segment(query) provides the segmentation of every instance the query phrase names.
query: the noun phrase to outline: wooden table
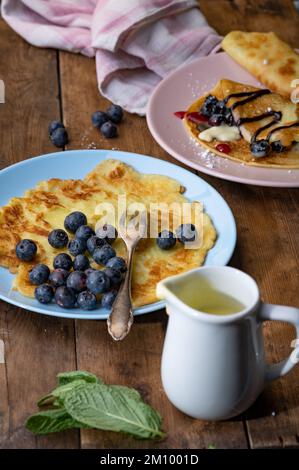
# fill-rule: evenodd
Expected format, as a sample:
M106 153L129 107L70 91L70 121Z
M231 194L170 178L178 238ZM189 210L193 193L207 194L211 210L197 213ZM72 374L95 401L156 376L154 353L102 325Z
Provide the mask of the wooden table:
M131 333L123 343L115 344L107 334L105 322L77 321L41 316L0 302L0 337L5 343L6 363L0 365L0 448L148 448L148 446L166 448L203 448L212 444L219 448L248 448L299 447L299 367L295 368L290 374L270 385L246 414L225 422L212 423L193 420L176 410L168 401L163 391L160 379L160 358L167 319L164 311L137 318ZM104 140L90 125L90 115L94 110L106 108L107 102L98 94L94 61L79 55L31 47L1 21L0 26L0 77L6 83L6 103L0 105L1 144L0 149L0 168L34 156L55 151L48 138L47 127L50 120L62 118L69 131L70 141L68 149L86 148L94 143L99 148L113 148L141 153L170 161L175 161L157 145L148 131L145 119L127 113L118 140ZM260 286L263 300L280 304L299 305L298 295L299 279L299 190L263 188L232 183L200 174L224 196L234 213L238 229L238 244L231 264L244 270L255 277ZM90 371L100 376L108 383L121 383L138 388L144 397L162 413L168 437L162 443L138 441L113 433L94 431L71 431L45 437L35 437L24 429L24 422L27 416L36 410L35 401L54 386L56 373L78 368ZM259 31L274 30L293 45L298 47L298 16L291 1L221 0L201 0L201 7L211 25L223 34L232 29L255 30ZM289 325L267 323L265 327L266 344L269 361L277 361L289 354L294 332Z

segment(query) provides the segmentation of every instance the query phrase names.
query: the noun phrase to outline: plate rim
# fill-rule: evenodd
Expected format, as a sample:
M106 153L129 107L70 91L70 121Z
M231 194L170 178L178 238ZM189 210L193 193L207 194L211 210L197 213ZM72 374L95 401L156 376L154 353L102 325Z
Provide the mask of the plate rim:
M277 181L273 182L261 179L244 181L244 178L234 175L228 175L224 174L220 171L194 163L173 149L164 139L160 137L152 120L152 110L155 105L154 102L161 89L176 76L181 74L184 69L189 67L194 64L200 63L204 61L214 60L219 56L226 56L233 60L225 51L197 58L185 64L183 64L164 78L156 87L150 97L146 111L146 120L151 134L157 143L169 154L179 161L185 164L185 165L205 174L221 179L238 183L266 187L297 188L299 187L299 181L295 182L281 182ZM276 171L281 171L281 168L270 168L267 170ZM294 169L291 171L295 171L299 172L299 169ZM231 160L229 161L233 163L238 163ZM290 169L286 169L283 171L287 171ZM200 146L205 150L205 147Z
M237 231L236 222L232 210L222 195L211 185L199 176L188 169L183 168L174 163L147 155L140 154L133 152L119 150L101 149L75 149L71 150L53 152L32 157L12 164L0 170L0 179L16 168L32 164L36 161L45 160L52 158L69 158L71 154L79 155L88 152L89 155L99 156L99 162L103 160L113 158L114 154L116 159L122 160L121 154L125 154L126 157L153 159L163 165L174 167L184 174L188 174L195 178L200 180L203 185L210 190L212 194L217 196L226 207L231 226L231 245L222 264L227 265L233 254L236 246L237 238ZM60 318L84 320L106 320L110 310L103 311L99 314L89 312L79 313L75 313L70 309L69 314L64 308L61 312L43 310L43 307L26 305L23 301L10 298L0 292L0 299L8 303L31 312ZM165 301L158 301L134 309L134 316L146 314L159 310L165 307ZM145 173L154 174L162 174L160 173L152 173L145 171ZM131 165L134 166L134 161ZM0 267L4 269L8 268Z

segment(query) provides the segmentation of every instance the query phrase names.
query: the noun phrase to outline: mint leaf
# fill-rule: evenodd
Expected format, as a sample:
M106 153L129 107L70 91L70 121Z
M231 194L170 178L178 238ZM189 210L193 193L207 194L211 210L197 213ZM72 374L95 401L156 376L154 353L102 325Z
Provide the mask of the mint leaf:
M102 381L95 376L95 375L85 371L70 371L72 372L67 372L59 373L57 376L59 385L65 385L76 380L84 380L89 383L101 383Z
M26 428L30 431L35 434L46 434L61 431L72 428L86 428L87 426L74 420L64 409L59 409L57 410L51 410L39 412L29 417L26 423Z
M99 429L126 433L138 438L149 438L164 437L164 433L160 431L161 423L161 416L152 408L143 402L138 392L123 386L110 386L102 384L89 384L85 384L72 390L65 394L64 399L64 405L67 412L76 420L90 427Z
M66 393L74 389L79 386L86 384L85 380L75 380L71 382L69 382L64 385L59 386L55 389L49 394L41 398L37 403L39 407L52 405L59 406L63 400L64 397Z

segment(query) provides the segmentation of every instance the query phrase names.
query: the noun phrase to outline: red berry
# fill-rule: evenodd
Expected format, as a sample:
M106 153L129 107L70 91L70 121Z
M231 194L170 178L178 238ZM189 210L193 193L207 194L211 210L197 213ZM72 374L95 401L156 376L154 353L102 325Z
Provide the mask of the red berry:
M207 122L209 118L198 112L192 112L187 114L187 119L192 122L196 124L202 123L203 122Z
M215 148L216 148L216 150L222 153L224 153L229 154L231 150L231 148L228 144L224 143L219 143L221 144L217 144Z
M183 119L185 116L186 112L184 111L178 111L173 114L180 119Z

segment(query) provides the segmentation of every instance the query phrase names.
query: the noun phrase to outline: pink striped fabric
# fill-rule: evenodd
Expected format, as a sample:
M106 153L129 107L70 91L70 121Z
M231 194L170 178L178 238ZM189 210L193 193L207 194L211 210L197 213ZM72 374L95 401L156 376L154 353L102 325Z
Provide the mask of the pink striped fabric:
M156 85L173 70L182 64L215 51L221 39L213 29L209 27L204 17L198 9L196 0L2 0L1 8L2 16L12 28L30 43L36 46L56 48L74 52L79 52L87 56L96 58L96 67L99 89L101 93L113 102L119 104L130 112L144 115L149 97Z

